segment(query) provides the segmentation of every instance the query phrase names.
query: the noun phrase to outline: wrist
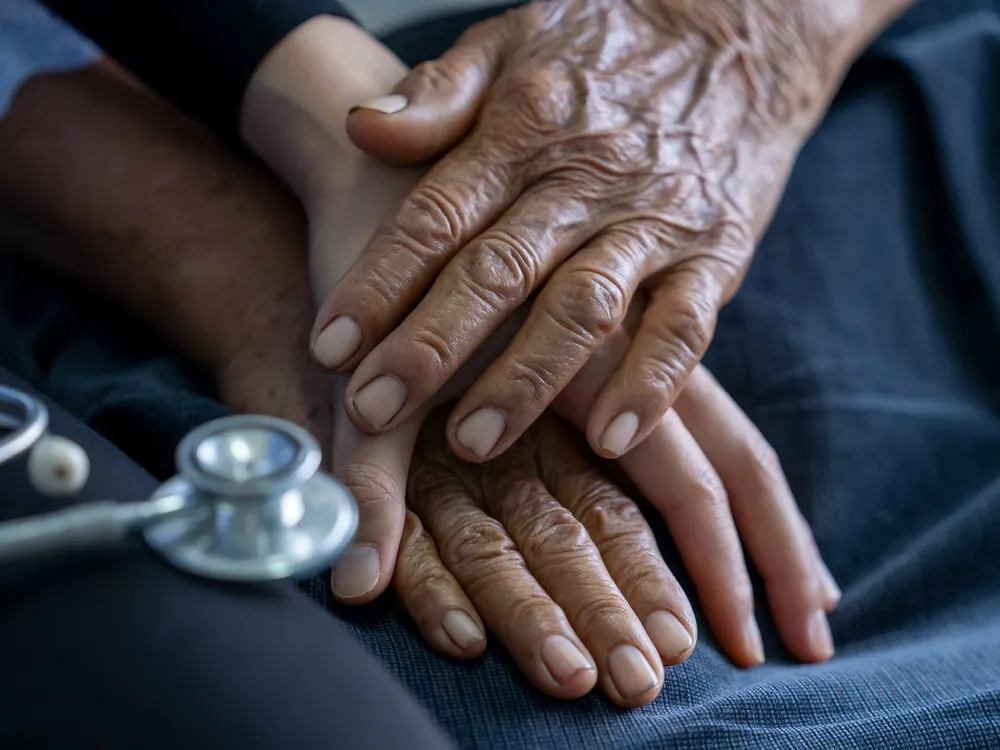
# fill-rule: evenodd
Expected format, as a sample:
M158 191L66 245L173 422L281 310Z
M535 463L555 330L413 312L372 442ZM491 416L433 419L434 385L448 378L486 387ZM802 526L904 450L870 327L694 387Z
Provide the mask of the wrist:
M384 45L355 24L345 19L323 16L308 21L282 40L259 65L246 89L240 120L240 129L244 142L287 182L309 209L336 187L337 173L345 163L359 160L363 157L346 136L345 123L348 112L356 103L388 91L406 74L406 68Z

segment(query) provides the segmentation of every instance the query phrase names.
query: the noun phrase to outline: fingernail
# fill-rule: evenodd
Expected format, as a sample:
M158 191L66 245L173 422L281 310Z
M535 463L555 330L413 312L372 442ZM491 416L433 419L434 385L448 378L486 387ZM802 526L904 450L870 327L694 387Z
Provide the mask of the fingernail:
M809 630L810 643L815 654L824 660L830 659L834 654L834 648L832 635L826 615L822 610L816 610L810 619Z
M316 339L313 348L314 357L322 364L328 368L335 369L347 361L357 350L360 345L362 337L361 329L353 318L346 316L338 316L323 330Z
M456 436L459 442L474 453L481 459L486 458L493 450L503 434L506 427L506 422L504 414L498 410L490 408L481 408L472 413L461 422L456 432Z
M626 699L633 698L655 688L658 684L658 677L644 655L636 647L629 645L623 645L615 648L608 657L609 674L619 694Z
M408 106L408 99L402 95L394 94L371 99L361 103L351 108L349 114L361 109L373 110L385 114L394 114L400 112Z
M746 643L748 650L751 654L752 666L758 666L764 663L765 657L760 630L755 618L752 614L747 622L745 633Z
M820 561L821 582L823 587L823 594L829 605L832 607L838 603L842 597L842 593L833 576L824 562Z
M594 670L594 666L586 656L566 637L559 635L552 635L544 642L541 652L541 658L544 665L551 675L558 683L563 684L579 672L585 670Z
M451 610L444 615L442 622L442 626L448 636L460 649L465 650L484 639L484 634L472 618L461 610Z
M355 408L364 420L374 427L379 428L389 423L402 408L406 400L406 389L404 385L398 378L388 375L383 375L374 379L356 393L353 400Z
M378 548L372 545L360 545L351 548L340 557L334 566L332 586L334 593L338 598L345 599L358 598L368 593L378 584L380 576Z
M693 645L692 636L676 616L667 611L657 611L648 616L644 624L645 629L661 657L665 659L673 659L688 651Z
M635 413L625 412L615 417L606 427L600 439L600 446L605 450L617 456L623 453L635 437L639 424L639 418Z

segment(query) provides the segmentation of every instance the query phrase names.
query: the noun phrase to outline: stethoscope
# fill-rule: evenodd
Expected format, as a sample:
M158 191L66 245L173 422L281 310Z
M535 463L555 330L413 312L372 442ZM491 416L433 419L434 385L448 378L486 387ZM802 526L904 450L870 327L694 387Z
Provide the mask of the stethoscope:
M26 559L115 546L134 533L140 533L149 547L174 566L202 577L232 581L270 581L316 573L330 564L350 543L358 524L358 508L348 489L320 470L321 448L308 432L283 420L260 416L232 416L211 421L193 430L180 443L175 454L178 474L159 487L148 499L136 502L99 501L0 524L0 565ZM48 410L40 400L22 391L0 386L0 430L7 431L0 440L0 466L27 454L28 479L37 491L48 496L69 496L81 491L90 474L87 452L71 440L48 434Z

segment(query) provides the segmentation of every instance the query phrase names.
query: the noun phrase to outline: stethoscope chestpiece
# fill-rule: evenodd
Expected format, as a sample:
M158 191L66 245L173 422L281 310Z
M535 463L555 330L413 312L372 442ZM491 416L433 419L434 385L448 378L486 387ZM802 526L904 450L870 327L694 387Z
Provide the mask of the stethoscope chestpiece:
M357 527L358 513L354 499L344 486L319 470L322 451L308 432L286 421L262 416L232 416L208 422L187 435L176 449L178 476L167 481L149 501L175 505L176 510L146 524L142 530L146 543L175 566L201 576L232 581L261 581L303 576L324 569L350 542Z

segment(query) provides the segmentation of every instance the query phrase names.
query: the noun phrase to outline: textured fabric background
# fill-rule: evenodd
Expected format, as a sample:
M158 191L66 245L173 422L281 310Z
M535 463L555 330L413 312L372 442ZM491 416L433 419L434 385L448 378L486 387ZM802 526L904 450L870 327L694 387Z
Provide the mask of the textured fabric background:
M597 695L569 703L545 699L527 685L497 646L476 664L452 663L429 652L391 602L336 614L435 714L442 725L467 748L941 748L1000 748L1000 267L1000 3L993 0L925 0L875 45L853 71L825 121L805 149L741 293L723 313L706 363L773 443L845 598L831 621L839 651L831 664L798 666L783 654L766 615L761 616L769 664L746 673L722 659L706 630L692 660L669 671L663 693L652 706L632 712L617 711ZM136 331L112 330L108 319L89 313L95 303L53 290L53 280L28 268L9 265L0 273L6 310L0 318L0 363L36 383L158 473L168 473L171 444L184 430L220 411L198 378ZM395 34L389 42L410 63L435 55L471 20L465 16ZM667 560L675 559L669 539L658 525ZM321 580L311 590L319 601L329 596Z

